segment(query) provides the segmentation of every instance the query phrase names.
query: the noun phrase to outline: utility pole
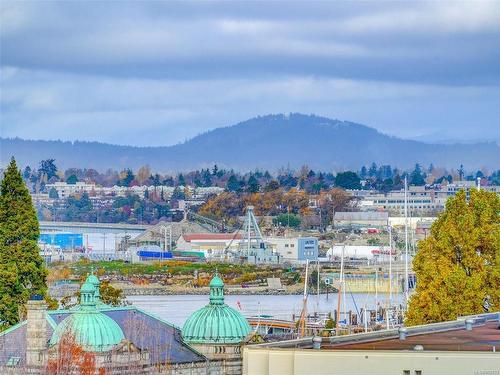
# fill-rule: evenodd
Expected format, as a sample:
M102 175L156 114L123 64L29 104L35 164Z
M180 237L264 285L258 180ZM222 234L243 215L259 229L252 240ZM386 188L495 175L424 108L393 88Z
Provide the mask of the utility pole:
M172 252L172 223L169 227L169 251Z

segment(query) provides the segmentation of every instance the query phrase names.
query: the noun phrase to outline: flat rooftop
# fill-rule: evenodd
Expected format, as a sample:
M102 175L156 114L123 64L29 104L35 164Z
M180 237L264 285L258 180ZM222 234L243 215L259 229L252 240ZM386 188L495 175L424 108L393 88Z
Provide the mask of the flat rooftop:
M415 346L421 345L424 350L443 351L492 351L494 346L500 353L500 322L487 322L483 325L474 326L471 331L462 328L439 332L408 335L404 341L398 338L376 339L364 342L328 343L322 344L322 349L362 350L414 350Z
M490 352L495 351L500 353L500 312L462 317L453 321L410 327L400 328L341 336L325 337L321 338L321 350L326 350L401 351L417 350L432 351L468 351L473 352L477 351ZM313 336L307 338L260 344L251 347L263 347L281 349L285 348L302 349L313 349ZM467 330L466 322L470 323Z

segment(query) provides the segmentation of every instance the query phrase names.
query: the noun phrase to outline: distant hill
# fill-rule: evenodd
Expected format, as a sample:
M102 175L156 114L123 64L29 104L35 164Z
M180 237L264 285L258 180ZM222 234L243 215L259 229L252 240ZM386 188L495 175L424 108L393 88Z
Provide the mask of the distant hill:
M494 142L487 142L471 144L432 144L411 140L405 140L383 134L370 127L350 122L329 119L312 115L293 114L289 115L270 115L254 118L232 126L220 128L201 134L181 144L162 147L144 147L122 146L93 142L34 141L18 139L1 139L1 159L4 166L13 154L21 166L27 165L36 166L40 160L53 157L60 168L79 167L93 168L98 170L131 168L135 169L148 163L154 171L167 172L212 166L216 163L221 166L239 170L268 169L273 171L281 167L297 168L305 164L312 168L326 170L355 169L373 162L406 168L418 162L425 166L429 164L457 168L461 163L468 168L486 167L492 169L500 168L500 147Z

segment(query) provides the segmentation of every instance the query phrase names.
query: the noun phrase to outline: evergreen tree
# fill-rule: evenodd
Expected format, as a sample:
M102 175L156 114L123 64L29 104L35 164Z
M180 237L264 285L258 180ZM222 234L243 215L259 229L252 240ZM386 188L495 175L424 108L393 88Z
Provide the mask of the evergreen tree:
M458 171L459 176L459 180L463 180L465 173L463 164L461 164Z
M171 199L174 200L184 200L185 198L185 194L183 190L179 189L179 187L175 187L174 191L172 192Z
M344 172L338 173L335 179L335 185L342 188L347 189L360 189L361 187L360 183L360 179L357 174L351 171L348 171Z
M195 187L199 188L197 187L201 187L203 186L203 182L201 180L200 176L195 176L193 182L195 186Z
M233 173L228 180L227 183L226 187L227 191L234 192L236 192L240 190L240 184L235 175Z
M178 177L177 184L179 186L186 186L186 182L184 177L182 173L181 174L180 173Z
M150 181L153 186L159 186L161 185L160 176L157 172L155 175L151 175L150 177Z
M301 221L300 216L288 213L284 214L281 214L273 218L273 224L283 226L281 227L299 228L301 223Z
M247 184L247 188L248 192L252 193L256 193L259 192L260 188L260 186L258 180L257 180L254 175L250 176Z
M445 210L432 225L430 237L419 242L419 250L413 262L413 267L418 281L415 294L411 297L405 322L408 326L450 320L454 320L459 316L482 313L486 310L498 311L500 303L500 198L497 194L473 189L470 193L470 201L466 200L466 193L462 190L447 201Z
M409 180L409 184L411 185L420 186L425 185L425 175L422 174L420 165L417 163L415 166L415 168L410 175Z
M73 174L69 176L66 181L67 184L73 184L73 185L77 183L78 181L78 179L76 175Z
M373 178L376 177L378 169L377 170L377 166L375 162L373 162L370 167L368 171L368 173L369 177Z
M162 185L172 187L174 186L174 181L173 177L169 176L167 177L163 180Z
M47 288L46 281L47 274L43 261L39 253L37 242L39 235L39 223L28 190L23 181L14 159L12 159L4 175L0 189L0 330L17 323L28 299L33 294L46 295Z
M31 174L31 168L28 166L26 166L23 173L23 177L26 181L27 180L30 178Z
M367 175L367 168L364 166L363 165L360 171L360 178L362 179L366 179Z
M206 170L202 170L203 186L208 187L212 186L212 180L210 172L208 168Z
M122 177L118 182L118 186L122 186L126 187L130 186L135 177L131 169L127 169L127 170L121 172Z
M45 174L47 179L49 180L53 177L57 176L57 168L55 164L55 159L46 159L48 160L43 160L40 162L39 173L41 174Z

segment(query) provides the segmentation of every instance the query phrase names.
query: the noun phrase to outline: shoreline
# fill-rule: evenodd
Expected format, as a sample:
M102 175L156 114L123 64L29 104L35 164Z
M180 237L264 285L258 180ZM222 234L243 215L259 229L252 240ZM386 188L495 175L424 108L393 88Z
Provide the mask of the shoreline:
M209 295L209 287L198 287L171 285L173 286L139 286L120 283L111 283L113 287L121 289L124 297L133 296L171 295ZM303 286L299 284L296 285L283 287L282 289L270 289L267 287L250 287L246 288L236 287L225 287L224 291L226 295L303 295ZM78 291L78 284L67 285L54 287L49 287L50 295L55 298L62 298L66 296L71 295ZM338 290L332 290L327 294L334 294ZM326 291L319 294L326 295Z

